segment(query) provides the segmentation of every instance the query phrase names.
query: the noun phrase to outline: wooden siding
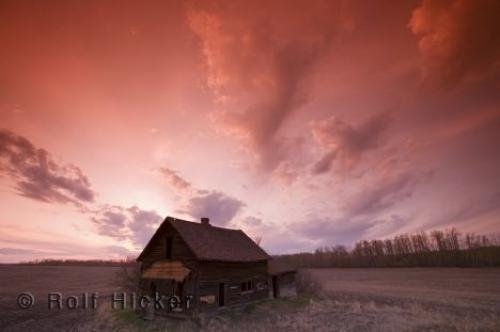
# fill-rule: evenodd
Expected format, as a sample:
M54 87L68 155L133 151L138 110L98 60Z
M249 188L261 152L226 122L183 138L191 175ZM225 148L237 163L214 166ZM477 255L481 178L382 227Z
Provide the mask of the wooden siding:
M267 271L267 261L262 262L246 263L208 262L200 262L198 269L198 277L199 282L196 302L199 304L200 310L206 310L218 307L219 303L219 284L224 283L224 305L227 306L242 304L256 300L268 298L269 287ZM206 297L211 295L215 297L215 303L207 304L200 301L200 297ZM250 281L253 286L251 290L242 291L241 284Z
M166 253L167 237L172 237L172 248L171 261L182 261L190 270L195 262L195 257L183 239L179 235L170 225L166 225L166 226L160 237L155 238L151 246L145 254L143 260L143 269L149 268L155 261L166 260Z
M249 277L262 275L267 276L267 261L263 261L261 262L240 263L222 262L200 262L198 267L200 282L206 281L229 280L233 278Z

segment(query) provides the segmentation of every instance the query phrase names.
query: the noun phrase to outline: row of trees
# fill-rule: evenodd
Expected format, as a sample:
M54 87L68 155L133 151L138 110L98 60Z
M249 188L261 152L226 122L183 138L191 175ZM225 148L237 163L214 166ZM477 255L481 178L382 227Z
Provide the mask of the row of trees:
M349 250L344 246L339 245L319 248L313 253L303 253L279 256L279 258L296 267L419 267L442 266L472 267L493 266L500 266L500 237L477 235L469 232L463 236L454 228L443 231L437 231L398 235L392 239L380 240L365 240L357 242L353 249Z
M123 259L104 260L96 259L85 260L69 259L45 259L35 260L24 262L19 263L19 265L29 265L52 266L132 266L136 263L134 257L128 257Z

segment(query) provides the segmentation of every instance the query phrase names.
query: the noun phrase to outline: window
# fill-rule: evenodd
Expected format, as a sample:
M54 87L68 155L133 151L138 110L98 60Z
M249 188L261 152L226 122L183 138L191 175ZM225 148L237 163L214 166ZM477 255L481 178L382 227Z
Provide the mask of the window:
M172 259L172 237L167 237L166 240L166 245L165 258L168 259Z
M244 292L249 291L253 289L253 284L251 280L243 282L241 284L241 291Z
M156 295L157 291L157 287L155 283L153 281L150 285L150 291L152 296L154 297Z

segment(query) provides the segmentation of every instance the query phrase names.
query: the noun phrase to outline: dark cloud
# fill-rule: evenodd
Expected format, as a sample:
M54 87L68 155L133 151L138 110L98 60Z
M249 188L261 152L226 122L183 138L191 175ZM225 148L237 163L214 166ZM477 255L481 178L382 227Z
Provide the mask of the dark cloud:
M153 234L156 228L163 218L157 212L153 211L143 210L135 206L128 208L117 206L113 206L103 205L98 210L93 213L97 216L92 217L92 221L96 226L97 230L100 235L108 236L120 241L130 240L136 246L143 247Z
M99 234L113 238L120 241L129 241L137 247L143 247L151 237L163 218L155 210L144 210L134 206L127 208L118 206L104 205L97 210L93 212L92 220ZM185 201L177 212L189 215L197 219L204 217L209 217L212 223L217 225L224 226L228 224L246 204L219 191L195 190L184 197Z
M4 248L0 248L0 254L3 255L35 255L40 253L39 251L30 249L13 248L9 248L8 247Z
M177 174L177 172L173 170L166 167L163 167L159 169L160 173L165 177L168 182L168 184L174 188L174 189L185 190L190 188L191 187L191 183L187 181L183 178Z
M37 259L55 257L63 257L67 258L73 256L78 256L82 254L82 252L88 253L93 252L100 255L105 254L122 257L135 257L138 253L121 246L112 245L98 248L77 248L73 247L60 250L54 250L54 247L49 250L29 249L8 247L0 248L0 255L13 256L17 258L17 260L30 260L36 257Z
M260 167L273 171L285 157L286 144L279 132L291 114L308 100L307 95L309 91L307 81L314 68L328 51L335 33L339 28L341 20L336 20L340 15L340 7L329 2L319 1L300 2L276 1L274 2L219 2L215 5L192 5L189 17L191 29L199 36L206 59L208 74L208 84L214 93L216 102L222 105L224 110L215 117L228 128L230 133L243 139L256 158Z
M0 255L11 256L15 256L21 259L29 259L32 257L38 257L36 258L44 257L48 257L57 255L58 256L68 256L73 254L69 252L64 250L58 251L60 250L53 250L52 248L49 250L30 249L20 248L5 247L0 249Z
M0 175L7 175L16 183L16 188L22 196L46 202L66 203L70 202L81 208L85 204L94 202L96 194L92 190L88 179L79 168L73 165L59 165L46 150L35 147L30 141L7 130L0 130ZM98 234L110 237L120 241L129 240L135 245L140 246L144 245L152 234L155 226L163 219L154 211L146 211L134 206L130 208L124 208L119 206L101 205L95 212L90 205L81 211L92 214L91 219L96 227ZM169 175L171 183L176 186L185 188L191 186L169 169L162 169L163 174Z
M411 173L405 173L385 179L382 179L361 189L357 194L351 196L344 204L344 209L347 213L348 216L372 215L385 210L403 201L411 196L415 186L421 178Z
M97 228L98 234L111 237L120 240L124 240L128 237L127 226L128 221L128 217L125 210L119 207L113 206L106 206L101 208L100 216L96 217L91 217L93 222Z
M419 47L422 57L422 66L425 79L449 86L457 83L469 75L474 76L486 74L498 73L498 60L500 56L500 21L498 17L500 10L500 2L495 0L462 0L436 1L424 0L419 8L414 10L409 25L412 32L419 37Z
M316 175L328 172L331 168L333 162L336 156L336 151L331 151L326 153L325 153L322 158L313 165L312 173Z
M368 219L342 218L337 218L326 216L321 217L314 215L309 215L302 221L292 224L291 230L303 237L315 241L321 245L350 244L364 235L372 226L376 224L376 220Z
M361 187L355 192L338 201L339 207L331 216L311 213L301 220L293 223L290 228L299 236L316 241L318 245L351 244L355 241L367 237L382 236L403 226L409 222L408 218L390 212L413 195L416 190L417 185L430 180L432 173L408 173L392 174L385 178L378 179Z
M84 203L94 202L95 194L88 179L79 168L73 165L60 165L54 161L52 157L46 150L36 147L27 139L23 137L6 130L0 130L0 173L7 174L15 183L19 194L36 200L47 202L65 203L71 202L78 206Z
M336 244L351 245L355 242L364 239L371 239L387 235L396 232L410 222L409 218L396 214L382 217L378 216L370 216L360 215L358 216L346 214L341 217L323 216L318 216L314 214L310 214L300 221L293 223L290 228L297 236L310 241L314 241L316 247L338 245Z
M134 206L134 207L127 209L131 216L131 220L128 225L129 228L132 234L132 239L133 243L139 246L144 246L149 240L153 234L159 224L163 218L155 211L142 210Z
M448 208L445 213L434 219L430 220L430 224L434 227L440 227L446 225L459 225L467 222L471 222L475 219L490 213L500 211L500 192L495 192L482 195L482 196L468 201L455 208Z
M262 219L256 217L250 216L248 216L242 219L243 224L244 224L248 226L254 227L262 225Z
M203 190L197 192L197 194L191 197L183 208L179 212L187 214L198 219L202 217L209 217L213 223L222 226L227 225L238 213L245 205L243 202L218 191L209 191Z
M212 223L222 226L227 225L238 213L246 204L222 192L215 190L209 190L196 188L191 183L180 176L174 171L166 167L162 167L159 171L166 176L170 186L176 189L182 190L180 207L176 212L189 215L194 218L198 219L202 217L206 217L210 218Z
M357 127L355 127L333 116L323 120L312 122L312 128L313 134L316 140L326 151L324 155L313 167L313 174L319 174L327 172L331 169L335 160L339 161L339 169L349 171L356 167L364 153L379 147L390 122L390 113L384 112L371 117L371 118Z

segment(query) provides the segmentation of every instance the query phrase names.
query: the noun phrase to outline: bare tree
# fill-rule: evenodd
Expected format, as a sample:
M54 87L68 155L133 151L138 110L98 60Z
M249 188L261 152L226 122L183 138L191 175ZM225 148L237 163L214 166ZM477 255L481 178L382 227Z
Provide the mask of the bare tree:
M460 234L458 232L455 228L451 228L446 231L446 244L447 250L451 250L456 251L460 249L459 243L459 239L458 238Z
M444 231L436 230L429 233L423 232L398 235L392 239L380 240L362 240L357 242L352 250L348 250L343 246L320 247L313 253L302 253L286 256L287 263L299 267L352 267L421 266L500 266L500 235L496 238L492 236L478 235L469 232L463 237L454 227Z
M435 247L436 247L438 251L443 251L447 250L443 232L438 230L436 230L431 232L431 236L435 243Z
M386 256L387 255L394 255L394 251L392 243L392 240L388 239L384 241L385 247Z

